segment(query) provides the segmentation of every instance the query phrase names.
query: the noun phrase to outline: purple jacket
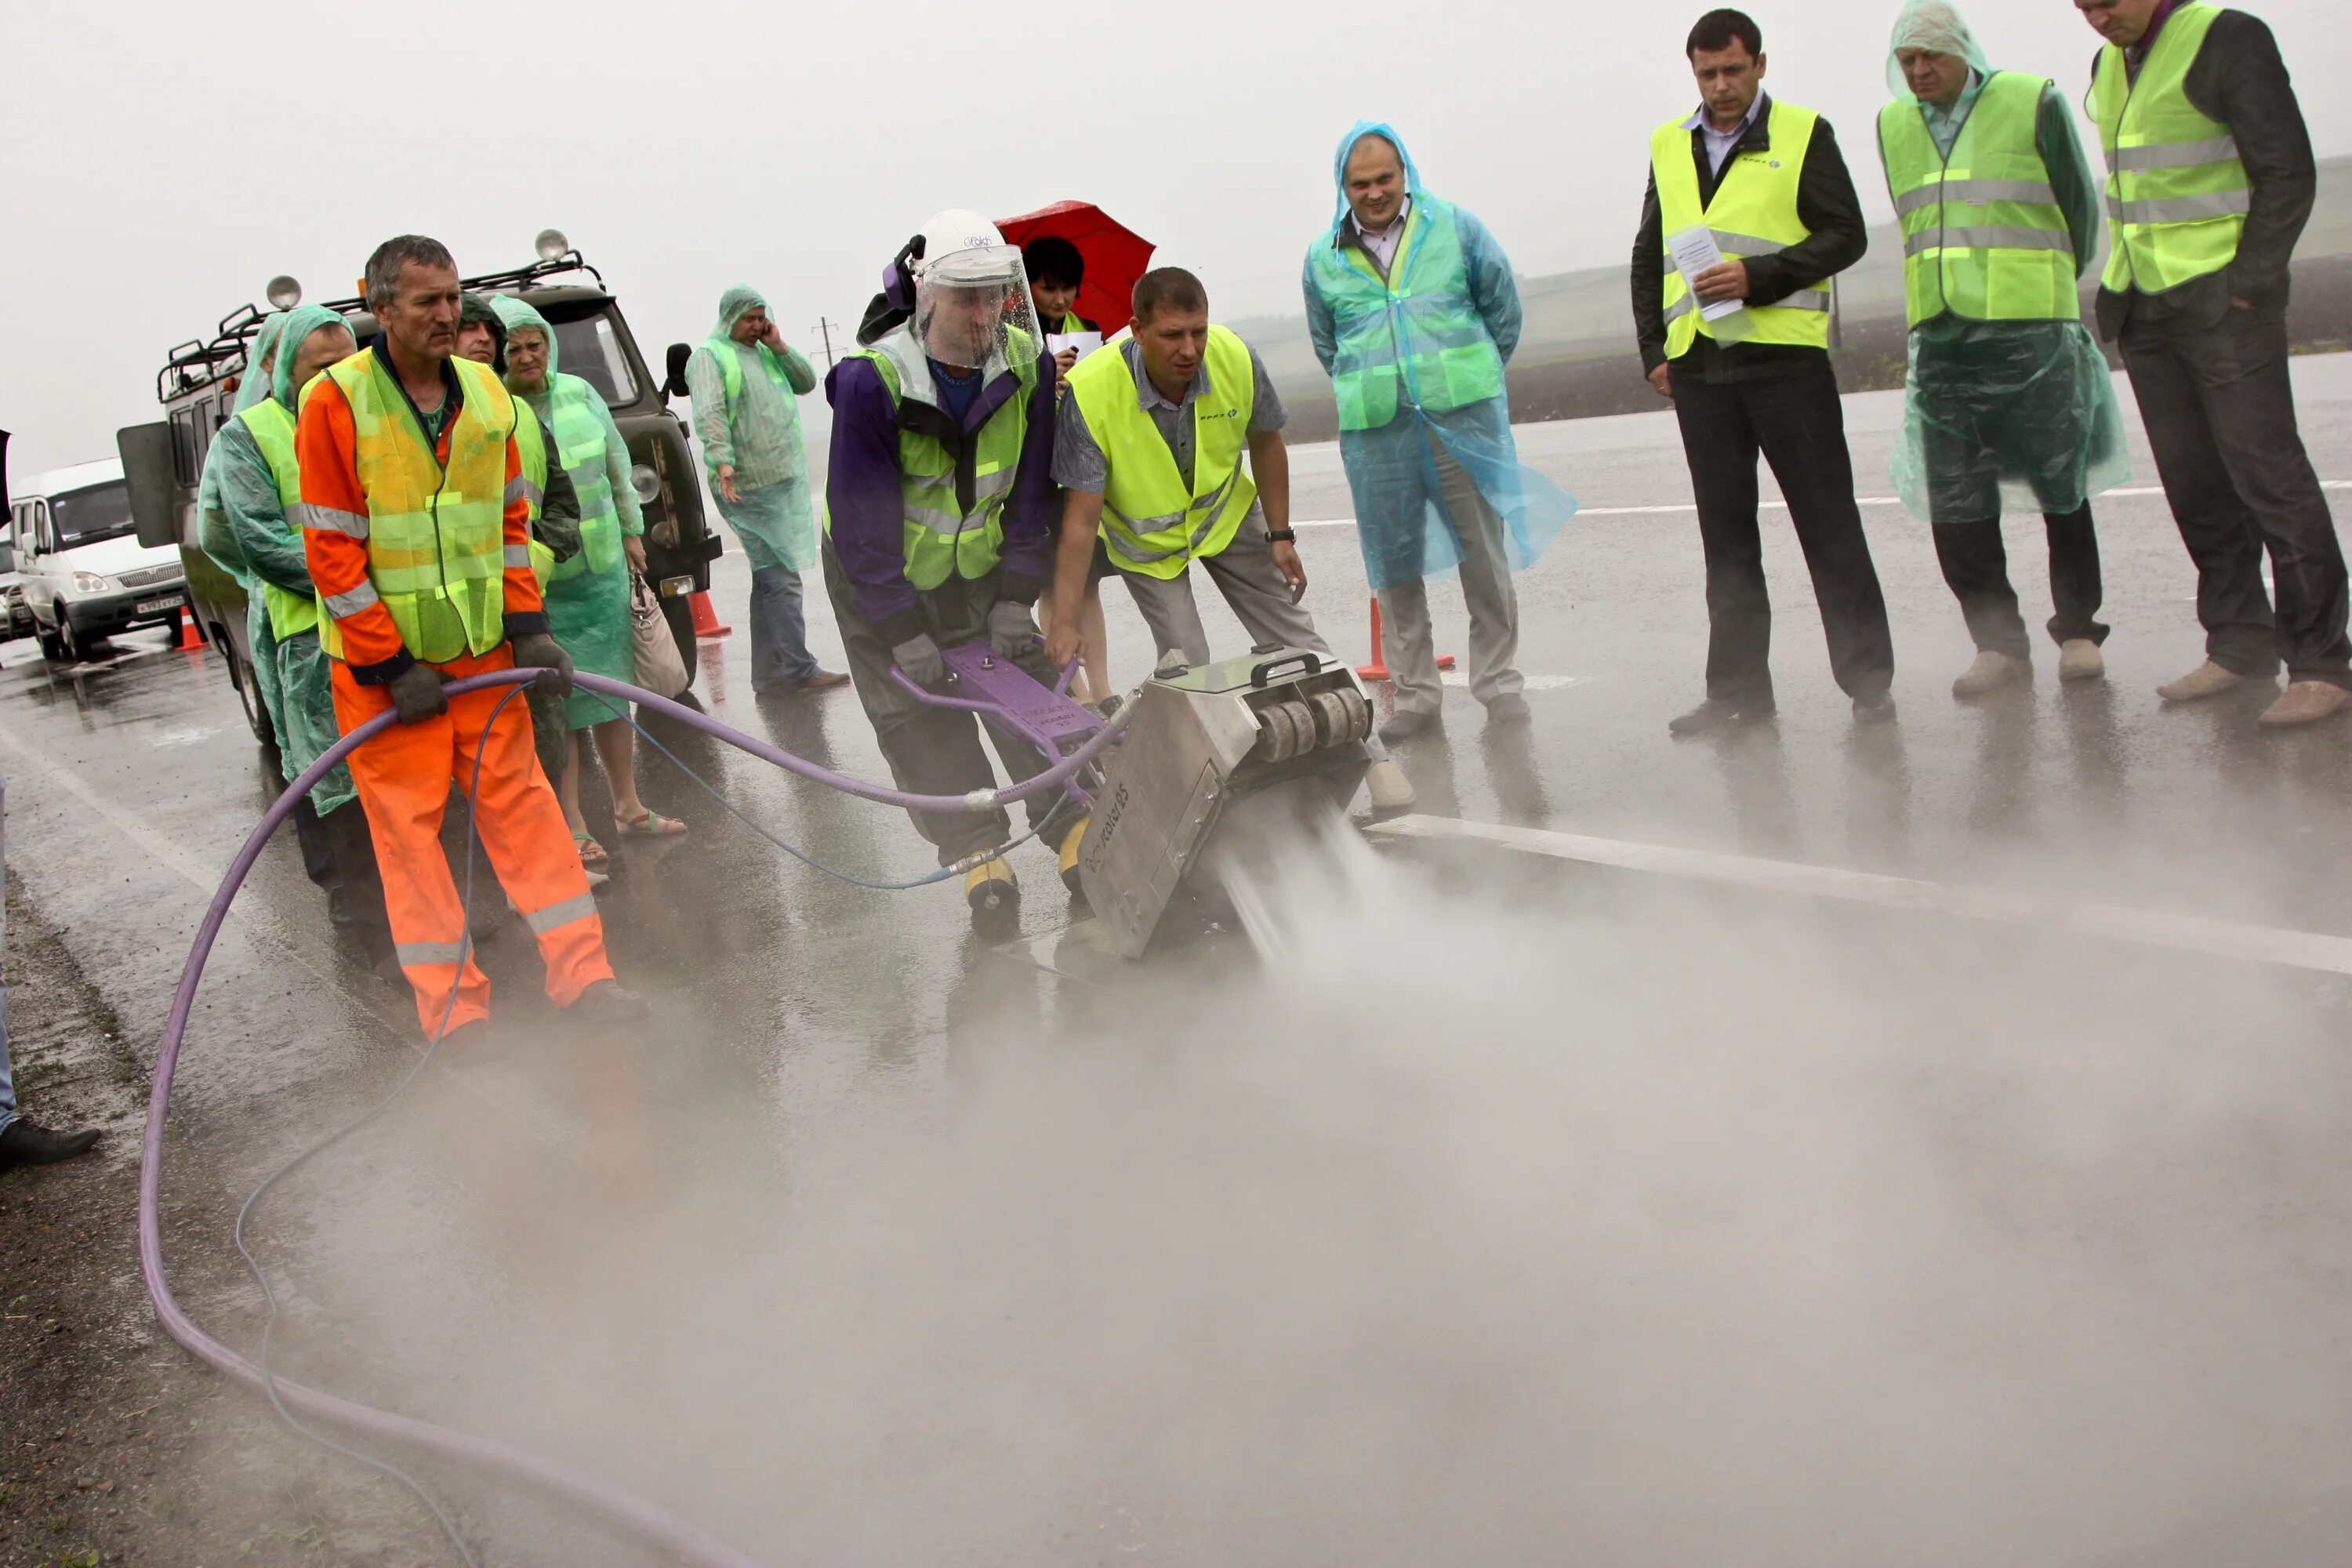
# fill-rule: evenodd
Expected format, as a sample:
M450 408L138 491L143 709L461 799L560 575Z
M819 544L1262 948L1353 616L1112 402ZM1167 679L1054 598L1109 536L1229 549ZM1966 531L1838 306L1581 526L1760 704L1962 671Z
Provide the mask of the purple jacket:
M876 366L864 357L845 358L829 372L824 387L834 413L826 487L830 544L842 566L859 612L888 645L904 641L925 630L917 610L917 592L904 573L904 510L898 456L899 418ZM1003 510L1002 584L1004 596L1032 604L1051 571L1050 515L1057 495L1049 476L1055 421L1055 369L1050 357L1040 356L1015 481ZM938 409L915 402L901 405L907 418L955 450L973 439L987 419L1019 390L1018 379L1008 372L992 381L974 401L959 433Z

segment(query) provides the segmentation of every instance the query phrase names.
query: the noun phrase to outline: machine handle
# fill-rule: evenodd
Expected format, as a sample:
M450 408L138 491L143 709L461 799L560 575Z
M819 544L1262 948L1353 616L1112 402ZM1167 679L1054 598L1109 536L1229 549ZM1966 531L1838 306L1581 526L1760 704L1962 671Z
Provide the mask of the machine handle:
M1319 657L1315 652L1303 650L1278 658L1265 660L1255 667L1252 673L1251 685L1254 689L1262 689L1267 685L1271 675L1286 666L1303 663L1304 673L1316 674L1320 668Z

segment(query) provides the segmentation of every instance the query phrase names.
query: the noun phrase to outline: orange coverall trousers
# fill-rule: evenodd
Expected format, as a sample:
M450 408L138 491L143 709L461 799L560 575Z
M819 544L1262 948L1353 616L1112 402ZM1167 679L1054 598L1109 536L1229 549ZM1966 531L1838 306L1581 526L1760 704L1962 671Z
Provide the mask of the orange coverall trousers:
M474 822L491 867L535 934L546 968L546 993L558 1006L569 1006L591 983L612 978L599 915L561 807L537 761L525 697L518 695L489 722L506 687L449 696L447 712L410 726L396 722L352 753L348 763L373 838L397 959L415 993L420 1021L430 1037L446 1016L451 1030L488 1016L489 984L468 951L465 911L438 835L452 781L462 793L473 789L477 749L482 757ZM341 659L333 659L330 677L339 725L343 733L394 706L386 687L358 684ZM503 646L486 655L466 657L435 667L448 679L513 667L511 648Z

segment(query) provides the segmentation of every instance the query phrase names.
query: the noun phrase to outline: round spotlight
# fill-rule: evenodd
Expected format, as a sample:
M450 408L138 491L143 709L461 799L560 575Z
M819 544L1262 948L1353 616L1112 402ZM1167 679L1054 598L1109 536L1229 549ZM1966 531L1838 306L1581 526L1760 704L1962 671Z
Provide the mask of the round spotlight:
M638 463L632 468L631 479L633 489L641 502L651 503L656 500L660 492L659 479L655 469L649 464Z
M547 227L539 233L534 242L536 254L543 261L552 261L563 256L571 247L570 243L561 230Z
M293 278L286 275L279 275L271 279L266 288L266 298L274 309L280 311L290 310L300 302L302 296L301 285Z

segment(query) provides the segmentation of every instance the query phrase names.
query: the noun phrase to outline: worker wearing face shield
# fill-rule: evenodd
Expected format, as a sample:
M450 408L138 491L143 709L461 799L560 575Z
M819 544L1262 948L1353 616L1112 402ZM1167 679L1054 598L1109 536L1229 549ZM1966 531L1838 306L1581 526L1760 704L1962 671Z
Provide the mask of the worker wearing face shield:
M958 795L995 784L973 714L927 704L894 679L894 671L929 689L946 684L942 649L979 639L1048 686L1057 678L1042 649L1032 606L1050 571L1048 532L1056 376L1038 329L1020 253L980 214L957 209L937 215L898 253L858 333L862 348L835 365L824 383L833 412L822 565L857 691L899 788L915 794ZM1007 862L986 854L1010 837L1004 812L915 812L914 822L947 867L984 856L966 872L966 894L977 924L1002 927L1018 909L1018 884ZM1044 797L1031 799L1029 819L1061 850L1065 882L1075 886L1075 850L1085 825ZM1047 760L1014 735L991 729L997 757L1015 783L1042 771Z

